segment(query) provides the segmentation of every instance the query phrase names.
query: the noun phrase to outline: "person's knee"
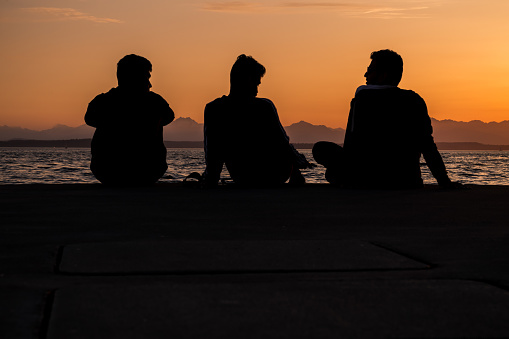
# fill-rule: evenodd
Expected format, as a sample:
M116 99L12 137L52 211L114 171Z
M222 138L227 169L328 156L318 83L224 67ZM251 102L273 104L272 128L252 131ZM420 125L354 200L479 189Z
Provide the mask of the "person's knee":
M320 141L313 145L312 152L313 157L316 162L320 164L322 164L322 163L324 156L324 150L326 147L326 143L328 142Z
M331 162L335 162L339 159L335 159L341 157L343 151L342 147L332 142L322 141L318 141L320 142L315 143L312 150L313 157L316 162L328 168Z

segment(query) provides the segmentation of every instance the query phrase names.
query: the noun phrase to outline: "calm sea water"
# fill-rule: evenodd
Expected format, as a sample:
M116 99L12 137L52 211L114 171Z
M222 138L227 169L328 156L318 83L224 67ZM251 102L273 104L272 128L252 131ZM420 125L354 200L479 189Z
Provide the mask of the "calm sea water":
M90 150L86 148L6 148L0 148L0 184L47 183L96 183L97 181L89 170ZM441 151L442 155L446 164L451 179L465 184L494 185L509 185L509 151ZM204 154L202 149L168 149L168 169L165 176L161 181L170 182L182 181L190 172L204 172ZM313 169L302 171L308 183L325 183L323 166L319 166ZM421 165L425 184L436 184L425 164ZM312 159L311 150L300 150L308 159ZM228 173L225 169L222 174L223 178L228 178Z

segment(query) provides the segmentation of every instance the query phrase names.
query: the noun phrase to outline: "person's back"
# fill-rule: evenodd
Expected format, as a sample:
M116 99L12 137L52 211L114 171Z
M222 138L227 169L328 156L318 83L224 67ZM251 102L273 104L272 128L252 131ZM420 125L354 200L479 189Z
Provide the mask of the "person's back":
M234 97L223 96L208 104L205 110L205 122L207 130L207 138L208 146L215 141L219 143L218 148L222 154L222 158L234 181L240 183L264 184L281 183L287 180L292 168L291 150L289 144L289 140L283 128L280 124L275 108L271 101L255 97L238 99ZM262 163L262 166L255 166L255 163Z
M350 180L361 185L370 186L415 187L422 185L420 166L420 157L430 140L432 131L425 104L421 97L414 92L393 87L384 89L367 89L359 90L352 102L353 112L348 125L344 147L347 156Z
M424 156L428 166L440 185L447 186L451 184L441 157L433 140L431 123L424 100L415 92L398 88L403 70L403 61L397 53L389 50L384 50L371 53L372 61L365 75L367 85L360 86L352 100L345 138L344 147L325 142L317 143L312 150L316 160L328 168L326 174L328 181L349 187L396 188L415 188L423 186L420 168L420 155Z
M204 118L205 151L207 168L204 174L207 185L216 185L224 163L235 183L246 185L255 186L270 186L284 183L291 175L296 178L300 176L299 166L309 166L309 162L289 144L289 139L281 124L274 104L268 99L257 98L257 89L261 78L265 72L265 68L252 58L241 54L232 68L231 77L231 89L228 96L223 96L207 104L205 109Z
M166 158L166 150L162 138L163 126L174 120L174 114L165 100L157 94L149 91L151 86L149 81L151 66L149 61L139 56L130 55L123 58L119 63L119 86L99 95L90 102L85 118L87 124L96 128L92 142L92 154L91 169L98 180L106 184L116 185L149 184L153 183L161 177L167 169ZM133 76L131 69L121 69L124 61L124 67L127 59L127 67L135 68Z

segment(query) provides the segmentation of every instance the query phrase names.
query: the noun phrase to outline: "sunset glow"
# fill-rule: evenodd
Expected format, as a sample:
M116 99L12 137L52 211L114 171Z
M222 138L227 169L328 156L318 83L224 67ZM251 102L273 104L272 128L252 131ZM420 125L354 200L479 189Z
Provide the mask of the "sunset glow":
M372 51L389 47L402 55L405 65L401 88L413 89L427 101L430 116L436 119L498 121L509 120L509 20L509 2L505 0L474 1L470 0L398 0L310 1L279 2L271 0L243 1L163 0L65 0L20 0L0 3L0 27L2 46L0 69L0 125L17 126L34 129L50 128L56 124L81 125L88 102L96 95L116 86L116 62L124 55L134 53L148 58L153 64L152 89L166 99L178 117L189 117L203 123L203 109L206 103L229 92L229 69L239 54L250 54L268 69L260 87L259 96L270 98L276 104L283 126L303 120L332 127L345 127L350 101L357 86L364 84L364 74Z

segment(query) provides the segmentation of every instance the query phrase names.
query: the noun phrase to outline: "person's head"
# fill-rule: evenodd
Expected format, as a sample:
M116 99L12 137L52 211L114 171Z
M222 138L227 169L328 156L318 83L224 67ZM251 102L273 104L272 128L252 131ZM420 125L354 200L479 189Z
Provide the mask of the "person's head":
M372 60L364 76L368 85L390 85L397 86L401 80L403 71L403 61L400 55L391 50L386 49L383 50L372 52L370 58Z
M150 81L152 66L151 62L145 58L134 54L130 54L123 57L117 64L117 76L119 87L125 88L133 90L148 91L152 88Z
M261 79L264 75L266 71L265 67L256 61L253 57L242 54L238 57L231 70L230 75L230 94L252 96L256 96L258 92L258 87L261 82Z

